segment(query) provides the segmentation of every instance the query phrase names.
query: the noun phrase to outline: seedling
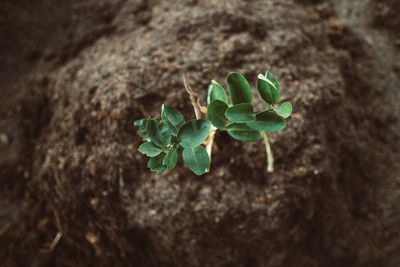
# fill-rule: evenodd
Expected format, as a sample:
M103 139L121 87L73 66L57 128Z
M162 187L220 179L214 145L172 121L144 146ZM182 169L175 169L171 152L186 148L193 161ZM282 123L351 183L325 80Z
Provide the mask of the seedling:
M269 142L267 133L281 130L286 127L286 119L292 114L292 106L288 101L276 106L280 99L280 86L275 76L268 70L265 75L259 74L257 82L257 88L260 95L265 102L265 110L255 111L252 105L252 94L250 85L242 74L235 72L228 75L226 79L232 106L228 102L228 97L225 90L220 84L213 80L209 87L207 101L207 108L200 106L195 92L184 81L186 89L190 95L191 101L195 111L196 119L185 122L184 118L178 110L166 105L162 105L160 121L154 118L143 119L135 121L134 125L139 127L141 132L140 136L146 141L139 148L140 152L150 157L147 166L150 170L159 174L166 170L172 170L176 165L179 157L183 158L184 163L197 175L202 175L210 169L211 150L216 130L227 132L234 139L246 142L254 142L263 139L266 148L267 160L267 172L273 172L273 156Z

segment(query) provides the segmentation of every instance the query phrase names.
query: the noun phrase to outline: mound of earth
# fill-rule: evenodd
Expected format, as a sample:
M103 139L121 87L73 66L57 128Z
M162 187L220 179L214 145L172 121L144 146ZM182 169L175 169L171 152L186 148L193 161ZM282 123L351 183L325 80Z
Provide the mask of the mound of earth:
M400 263L398 235L400 220L398 169L399 151L399 67L398 45L386 37L395 25L378 22L381 28L375 28L378 18L363 19L378 3L349 4L344 1L154 1L137 0L115 1L79 1L65 1L65 11L46 16L46 25L38 18L46 10L58 10L53 1L9 3L4 7L5 21L15 21L3 30L16 40L24 40L15 31L27 24L23 11L33 9L31 30L40 27L38 33L27 32L39 38L28 45L20 43L11 76L3 72L2 83L7 92L2 99L0 133L0 183L5 189L0 197L0 262L6 266L351 266L396 266ZM176 169L156 176L146 168L147 158L136 150L142 141L132 121L149 116L159 117L161 104L165 103L179 109L188 121L195 117L182 83L183 73L205 102L208 85L212 78L223 84L226 74L232 71L242 72L254 88L258 73L264 72L270 65L281 84L282 100L290 100L295 108L285 130L270 135L275 159L275 173L266 173L265 155L263 143L240 143L219 132L214 143L211 172L199 177L179 163ZM4 40L1 51L10 51L11 43ZM4 61L12 65L14 54L8 53ZM58 234L61 239L48 246Z

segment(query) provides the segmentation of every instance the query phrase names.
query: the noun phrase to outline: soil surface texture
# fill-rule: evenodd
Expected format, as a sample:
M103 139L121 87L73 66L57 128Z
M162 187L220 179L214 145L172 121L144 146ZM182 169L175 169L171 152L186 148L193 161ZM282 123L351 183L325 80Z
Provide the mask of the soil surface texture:
M0 6L0 266L218 266L222 267L295 266L317 267L322 266L400 266L400 63L400 3L394 0L270 0L266 1L202 0L100 0L94 1L2 0ZM228 72L241 72L249 81L255 92L257 74L265 72L269 66L281 83L281 100L291 101L294 111L285 130L270 134L275 161L275 172L267 173L264 146L261 142L241 143L220 132L216 135L210 173L197 177L180 162L174 170L157 175L146 169L147 157L137 152L142 140L133 121L150 116L159 117L162 103L178 108L187 120L194 119L193 108L181 82L183 73L205 104L208 84L213 79L224 85ZM255 105L263 105L261 98L256 98Z

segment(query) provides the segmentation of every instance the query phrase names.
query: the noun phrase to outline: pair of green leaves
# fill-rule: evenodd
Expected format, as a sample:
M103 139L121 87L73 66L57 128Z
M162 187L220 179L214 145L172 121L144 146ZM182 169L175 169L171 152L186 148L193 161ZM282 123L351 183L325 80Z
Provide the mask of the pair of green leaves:
M159 174L166 170L172 169L176 166L179 156L182 156L185 163L195 174L200 175L204 173L209 169L210 161L207 152L201 145L205 140L209 134L211 123L206 120L193 120L186 122L178 110L166 105L162 105L161 121L154 119L143 119L135 121L134 125L139 127L141 133L141 137L147 141L138 148L140 152L150 157L147 167Z
M292 111L292 106L289 102L285 102L280 105L281 106L275 107L274 104L280 101L280 84L276 78L269 69L268 69L265 75L259 74L257 84L258 91L260 95L265 101L267 105L271 105L272 109L280 116L286 119L291 115Z
M223 87L214 80L209 88L208 97L207 117L214 126L221 130L226 130L230 136L241 141L245 141L249 142L263 139L258 131L270 132L282 130L286 127L286 123L285 118L291 115L292 107L289 102L283 102L279 107L272 106L280 100L280 87L279 83L273 74L268 70L265 76L261 74L258 77L257 87L260 95L266 103L266 110L255 112L252 105L252 94L250 85L242 74L238 73L230 73L226 79L232 104L231 108L228 105L228 97Z

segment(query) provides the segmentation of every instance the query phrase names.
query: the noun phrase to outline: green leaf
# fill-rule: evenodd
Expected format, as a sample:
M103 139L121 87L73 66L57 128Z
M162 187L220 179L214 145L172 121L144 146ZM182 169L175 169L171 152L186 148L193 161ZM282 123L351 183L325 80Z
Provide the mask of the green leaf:
M274 76L270 70L271 69L268 69L265 75L266 78L271 81L278 91L279 93L280 91L280 85L278 81L275 76Z
M261 97L269 104L273 104L279 101L280 97L279 95L279 91L273 83L273 82L267 79L264 75L260 74L258 74L257 88Z
M207 119L217 128L224 128L226 125L228 120L225 116L225 112L228 108L228 105L224 102L220 100L216 99L213 99L207 108Z
M166 166L163 165L163 162L166 155L165 153L162 153L158 155L158 156L150 158L150 159L148 162L147 167L151 169L149 170L156 172L157 174L161 174L162 172L166 170Z
M262 137L259 133L259 131L252 128L243 123L234 123L230 125L229 125L227 129L227 133L232 137L240 141L251 142L257 141L261 139L262 139Z
M164 104L163 103L162 108L161 117L164 122L166 122L171 129L172 134L175 136L177 135L178 131L180 128L185 122L184 118L178 110L174 108Z
M178 138L183 148L189 148L197 146L204 142L204 141L207 137L209 133L211 124L210 121L204 120L193 120L186 122L180 129L178 133Z
M160 122L154 119L149 119L146 125L147 131L152 143L161 148L163 148L167 147L171 139L171 130L167 124L168 123L162 122L160 124Z
M285 118L287 118L291 115L292 111L292 106L290 102L284 102L277 108L276 108L272 106L273 110L279 115Z
M170 170L172 169L176 166L178 158L178 154L177 152L178 148L176 147L172 147L168 152L166 155L164 160L163 161L163 165L165 165L169 171Z
M139 148L139 152L148 156L149 157L154 157L160 154L162 151L161 149L155 146L150 142L144 142Z
M209 104L214 100L219 100L225 103L226 104L228 104L228 98L224 88L214 80L211 81L213 82L209 85L208 92L207 103Z
M147 132L146 125L148 119L141 119L139 120L138 120L134 122L134 126L140 127L139 128L141 133L140 134L141 137L147 141L150 141L150 139Z
M286 126L286 121L281 117L270 111L265 111L256 115L256 121L245 123L250 127L260 131L271 132L278 131L284 129Z
M209 157L205 148L201 146L195 146L197 147L184 148L182 155L185 163L196 175L201 175L208 171L210 166L210 161Z
M242 74L235 72L229 74L226 78L232 103L234 105L242 103L251 103L252 99L252 95L250 86L246 79Z
M243 104L238 104L234 105L226 110L225 115L228 119L234 122L247 122L254 121L256 118L253 109L252 105L249 103L241 103Z

